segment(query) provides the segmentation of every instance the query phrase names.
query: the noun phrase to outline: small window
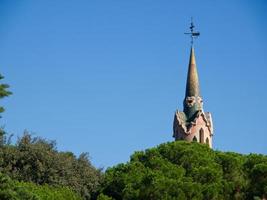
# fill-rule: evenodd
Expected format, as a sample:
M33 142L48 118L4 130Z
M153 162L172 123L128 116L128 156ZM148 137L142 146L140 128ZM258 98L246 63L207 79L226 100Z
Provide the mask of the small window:
M193 138L193 142L197 142L197 139L195 135Z
M200 143L204 143L204 131L202 127L199 132L199 137Z

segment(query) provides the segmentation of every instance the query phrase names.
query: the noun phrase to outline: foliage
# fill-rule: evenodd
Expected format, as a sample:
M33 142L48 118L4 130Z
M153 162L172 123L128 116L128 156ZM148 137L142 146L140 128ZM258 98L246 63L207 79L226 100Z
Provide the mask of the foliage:
M108 195L100 194L97 198L97 200L113 200L113 198L106 196Z
M0 173L0 199L3 200L19 200L17 199L26 200L36 200L39 198L28 191L23 189L20 187L16 186L15 182L10 179L9 177L4 175Z
M37 185L33 183L20 182L16 182L17 187L20 188L25 191L34 195L36 199L41 200L82 200L82 199L79 195L75 193L70 189L66 187L62 187L58 186L57 187L53 186L50 186L46 184L44 185Z
M157 147L134 153L128 163L124 164L120 164L114 167L107 169L101 191L101 195L118 200L164 200L198 200L202 199L217 200L232 200L245 199L249 200L254 198L263 197L267 194L267 156L253 154L246 156L235 153L214 151L205 145L197 143L190 143L181 141L163 144Z
M12 94L9 90L8 92L9 85L5 84L1 83L3 84L0 84L0 99L1 99L8 96ZM4 112L4 109L1 105L0 108L0 113ZM3 77L0 73L0 80L4 79L4 75Z
M72 152L60 152L56 150L56 144L54 141L50 141L37 137L32 137L29 133L25 132L23 136L17 140L17 142L13 145L4 142L0 148L0 171L14 179L19 181L30 182L42 185L48 184L52 186L66 186L78 193L85 199L90 199L98 189L101 179L101 171L92 166L87 153L83 153L77 158ZM2 142L8 141L4 136Z
M76 194L71 190L65 187L53 187L46 185L41 186L31 183L20 182L11 180L9 177L0 173L0 199L3 200L81 200L81 197Z

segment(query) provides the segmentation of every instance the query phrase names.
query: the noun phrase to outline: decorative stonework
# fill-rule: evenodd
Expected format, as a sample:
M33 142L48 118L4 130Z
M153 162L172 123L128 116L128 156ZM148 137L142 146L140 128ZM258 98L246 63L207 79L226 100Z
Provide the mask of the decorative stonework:
M202 110L197 112L195 118L191 121L187 121L186 116L184 112L177 111L175 114L174 121L173 129L174 131L173 136L175 140L179 140L184 139L182 140L192 141L196 140L197 142L206 143L208 137L208 144L211 148L212 146L213 126L211 115L210 113L204 113ZM202 134L203 135L204 141L203 140L201 141L200 135Z
M194 96L189 96L191 97L186 97L185 101L187 106L190 107L192 107L196 102L196 97Z

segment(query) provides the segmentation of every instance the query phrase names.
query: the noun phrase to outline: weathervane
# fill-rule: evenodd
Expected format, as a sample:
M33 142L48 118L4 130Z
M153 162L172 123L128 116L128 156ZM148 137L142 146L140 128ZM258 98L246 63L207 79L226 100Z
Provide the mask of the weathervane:
M190 32L188 33L183 33L185 34L189 34L191 37L191 45L193 45L194 39L198 37L199 35L200 37L200 32L194 32L194 29L195 27L193 23L193 19L191 17L191 21Z

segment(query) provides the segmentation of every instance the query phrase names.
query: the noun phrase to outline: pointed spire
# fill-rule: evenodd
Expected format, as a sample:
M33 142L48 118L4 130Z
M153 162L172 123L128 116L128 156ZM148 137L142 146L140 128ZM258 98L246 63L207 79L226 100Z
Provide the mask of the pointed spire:
M195 48L191 47L190 58L189 62L187 78L186 91L185 95L186 97L195 96L200 96L200 92L199 85L198 75L196 66L196 62L195 58L194 49Z
M195 116L193 115L195 115L197 111L202 110L202 99L200 95L199 81L198 76L194 51L193 45L191 48L189 64L188 69L187 79L185 96L184 103L184 111L189 121L190 120Z

